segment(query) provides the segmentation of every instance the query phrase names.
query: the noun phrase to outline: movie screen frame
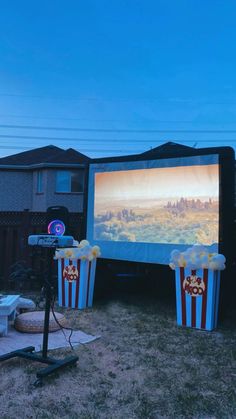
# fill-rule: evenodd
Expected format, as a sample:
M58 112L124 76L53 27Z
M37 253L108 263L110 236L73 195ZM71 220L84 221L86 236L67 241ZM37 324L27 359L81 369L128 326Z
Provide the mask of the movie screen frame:
M103 176L104 173L118 173L124 171L132 173L136 170L157 169L165 169L168 173L168 169L176 167L178 169L199 166L215 166L218 178L217 179L218 184L214 186L218 201L206 196L207 199L203 202L197 202L193 199L192 203L185 197L180 197L179 201L174 203L167 199L165 205L168 214L172 214L182 223L187 214L183 215L187 207L191 206L195 207L199 206L200 212L209 211L209 207L215 205L214 233L212 243L208 244L204 238L199 237L197 241L207 246L212 251L219 251L220 221L221 204L220 203L221 193L220 189L221 177L220 157L217 152L213 154L183 156L148 160L96 163L90 165L89 178L88 212L87 221L87 238L101 247L103 253L102 257L108 259L125 260L152 263L169 264L169 254L175 247L182 251L193 244L193 240L187 239L185 243L180 240L172 242L168 238L158 241L142 238L137 240L134 236L126 240L127 232L122 236L105 237L105 240L101 240L102 237L95 233L96 221L94 211L99 201L96 188L96 177ZM131 226L136 214L132 208L124 208L128 211L118 211L118 218L124 222L129 221ZM112 199L108 204L110 210L108 225L114 215L112 209ZM212 221L208 217L208 223ZM140 225L142 223L141 216L140 218Z

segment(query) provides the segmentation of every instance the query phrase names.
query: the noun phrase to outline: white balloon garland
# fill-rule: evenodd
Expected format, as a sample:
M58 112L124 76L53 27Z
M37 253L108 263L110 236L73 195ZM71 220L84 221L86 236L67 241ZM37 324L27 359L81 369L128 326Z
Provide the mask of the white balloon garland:
M179 267L186 267L193 270L200 269L223 270L225 269L225 265L226 259L224 255L216 253L210 253L207 248L201 245L194 245L183 252L177 251L179 250L174 250L171 252L169 265L171 269L175 269Z
M78 242L77 246L72 248L67 248L57 249L55 253L55 259L61 259L65 258L70 259L76 259L87 260L91 261L96 258L98 258L101 254L99 246L95 245L96 246L91 246L89 242L86 240L82 240L80 243Z

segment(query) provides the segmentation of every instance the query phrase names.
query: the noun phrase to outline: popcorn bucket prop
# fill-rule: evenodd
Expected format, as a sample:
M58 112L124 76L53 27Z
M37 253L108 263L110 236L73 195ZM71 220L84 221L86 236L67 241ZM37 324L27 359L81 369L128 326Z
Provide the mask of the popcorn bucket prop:
M59 306L81 309L88 307L92 307L93 301L96 265L96 260L100 255L100 248L97 246L91 246L87 240L82 240L79 244L77 241L77 247L57 249L54 258L58 260L58 300Z
M217 324L219 302L220 284L220 271L214 271L210 269L205 269L191 270L187 268L181 267L175 269L176 299L177 325L207 330L210 331L216 328Z
M91 261L87 260L60 258L58 261L58 302L59 306L72 308L83 309L88 307L92 307L93 302L94 286L95 280L96 262L96 258Z
M171 252L170 262L169 267L175 270L176 298L177 322L178 325L196 328L210 331L216 328L217 324L219 302L220 286L220 271L225 269L225 256L217 253L209 253L207 249L201 245L195 245L182 253L176 249Z

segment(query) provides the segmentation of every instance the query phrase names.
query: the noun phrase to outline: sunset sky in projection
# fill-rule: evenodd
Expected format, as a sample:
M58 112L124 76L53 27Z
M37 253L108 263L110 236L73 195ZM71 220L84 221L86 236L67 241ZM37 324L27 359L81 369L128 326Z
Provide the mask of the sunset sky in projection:
M122 200L162 198L199 197L218 199L219 193L219 167L217 163L212 165L195 165L189 166L132 170L95 173L95 202L100 204L104 200Z

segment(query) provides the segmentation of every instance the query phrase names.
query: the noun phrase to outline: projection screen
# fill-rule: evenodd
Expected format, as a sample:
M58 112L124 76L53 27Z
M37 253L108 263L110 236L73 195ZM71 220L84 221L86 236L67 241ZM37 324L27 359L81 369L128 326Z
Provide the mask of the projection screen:
M163 264L168 264L171 251L176 248L182 251L194 244L203 244L213 252L218 251L219 233L219 158L217 154L141 161L98 163L90 165L89 176L87 226L87 237L89 241L100 246L103 258Z

